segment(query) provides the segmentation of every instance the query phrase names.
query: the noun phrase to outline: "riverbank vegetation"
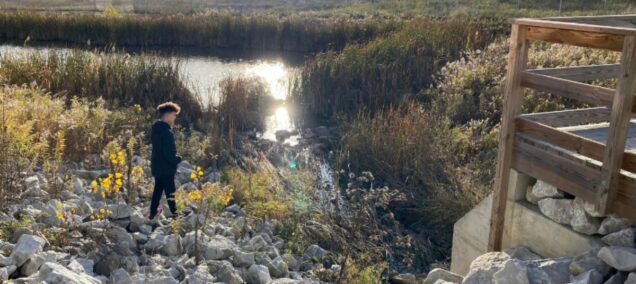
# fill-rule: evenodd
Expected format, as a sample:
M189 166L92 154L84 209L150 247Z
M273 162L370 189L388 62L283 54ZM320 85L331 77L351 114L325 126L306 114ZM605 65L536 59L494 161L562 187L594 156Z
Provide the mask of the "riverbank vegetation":
M333 49L340 49L350 42L364 41L399 28L399 22L394 20L365 18L359 19L343 16L321 18L294 14L282 15L260 12L242 14L229 11L211 11L203 14L151 16L128 14L117 15L107 14L72 14L24 12L0 12L0 40L22 42L28 39L30 43L45 42L59 42L67 44L102 46L113 45L120 47L138 47L145 48L176 47L219 48L238 50L244 50L309 53Z

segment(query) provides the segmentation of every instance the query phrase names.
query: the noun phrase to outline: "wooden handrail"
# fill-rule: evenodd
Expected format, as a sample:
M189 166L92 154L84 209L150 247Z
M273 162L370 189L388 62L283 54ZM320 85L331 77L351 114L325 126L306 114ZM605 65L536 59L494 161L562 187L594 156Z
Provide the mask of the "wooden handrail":
M523 87L531 88L536 90L561 96L596 106L611 106L615 90L612 89L564 79L523 71L521 74L521 83Z
M550 126L521 117L517 117L515 121L517 132L538 140L549 143L562 148L588 157L598 161L602 161L605 149L605 145L596 141L554 128ZM625 170L636 173L636 154L629 152L625 152L622 167Z
M605 65L577 66L578 67L562 67L554 68L534 69L526 70L526 72L569 80L580 82L595 80L602 80L619 78L620 72L620 64L607 64Z

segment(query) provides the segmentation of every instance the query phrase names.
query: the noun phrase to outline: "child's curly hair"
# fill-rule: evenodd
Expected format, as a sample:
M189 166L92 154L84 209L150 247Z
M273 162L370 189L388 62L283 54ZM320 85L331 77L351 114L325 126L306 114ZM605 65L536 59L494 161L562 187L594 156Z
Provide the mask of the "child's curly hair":
M157 111L159 115L160 116L161 116L166 113L175 112L178 114L180 113L181 109L179 105L173 102L166 102L157 106Z

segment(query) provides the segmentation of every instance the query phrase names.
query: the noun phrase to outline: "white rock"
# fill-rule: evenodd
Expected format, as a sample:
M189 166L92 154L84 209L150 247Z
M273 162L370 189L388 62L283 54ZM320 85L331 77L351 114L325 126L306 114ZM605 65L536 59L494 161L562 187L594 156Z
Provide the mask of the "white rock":
M610 234L616 232L623 230L631 226L633 223L631 220L624 218L619 217L615 215L609 215L602 221L598 231L599 234L604 235Z
M600 248L596 248L587 251L574 257L572 261L569 266L570 273L575 276L590 270L595 270L603 276L608 274L611 268L597 256Z
M427 276L424 281L423 284L433 284L437 282L435 281L441 280L453 283L460 283L463 281L463 277L459 275L449 271L443 270L445 269L435 268L428 273Z
M480 256L471 263L469 273L465 277L463 283L466 284L487 284L492 283L492 280L495 273L504 267L506 260L507 262L510 258L506 253L502 252L490 252Z
M82 284L101 284L101 281L88 275L76 273L59 264L50 262L46 262L41 266L39 273L39 278L43 281L50 283Z
M38 236L23 234L19 239L11 255L15 262L15 266L20 266L26 262L30 257L39 252L42 252L43 248L46 243L44 239Z
M534 196L537 200L537 201L542 199L545 198L561 198L563 197L563 193L555 187L543 181L539 180L538 180L532 188L531 192L533 197Z
M636 270L636 249L629 247L604 247L599 250L598 257L610 266L620 271L632 271Z
M573 217L573 209L572 207L573 201L568 199L560 199L546 198L539 201L538 204L541 212L546 216L552 220L558 223L565 224L570 224Z
M625 282L623 283L628 284L636 284L636 273L632 272L631 274L630 272Z
M528 277L531 283L565 283L569 282L569 267L572 261L572 258L558 258L556 259L533 261L529 263L528 270Z
M570 224L574 231L588 235L596 234L600 226L600 222L599 218L595 218L589 215L585 210L582 204L573 201L572 212L572 218Z
M527 270L527 263L523 261L516 259L510 259L505 263L503 268L496 272L493 276L493 282L496 284L506 284L510 283L525 284L530 284L528 277Z
M525 261L532 260L539 260L543 258L528 248L524 246L516 246L504 250L504 252L510 256L510 258L511 258L517 259Z
M255 264L249 267L247 274L247 283L261 284L265 284L269 283L272 279L271 278L267 267L262 265Z
M573 277L572 275L571 280L571 284L602 284L603 282L603 277L598 271L594 270L590 270Z
M636 228L631 227L626 229L606 235L601 240L606 244L610 246L617 246L632 247L636 246Z

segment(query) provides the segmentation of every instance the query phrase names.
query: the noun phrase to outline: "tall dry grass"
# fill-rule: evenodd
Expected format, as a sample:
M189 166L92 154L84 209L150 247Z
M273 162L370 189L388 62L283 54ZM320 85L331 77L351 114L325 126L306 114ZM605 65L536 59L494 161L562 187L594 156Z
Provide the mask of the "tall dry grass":
M27 37L32 41L53 41L80 44L107 45L114 44L121 47L135 46L140 47L177 46L226 48L245 50L303 52L315 52L330 49L339 49L349 42L366 40L400 26L395 20L357 19L349 17L330 17L324 18L292 14L286 15L274 14L265 12L233 13L229 11L213 11L205 14L149 16L130 14L121 15L15 12L0 12L0 40L24 41Z

